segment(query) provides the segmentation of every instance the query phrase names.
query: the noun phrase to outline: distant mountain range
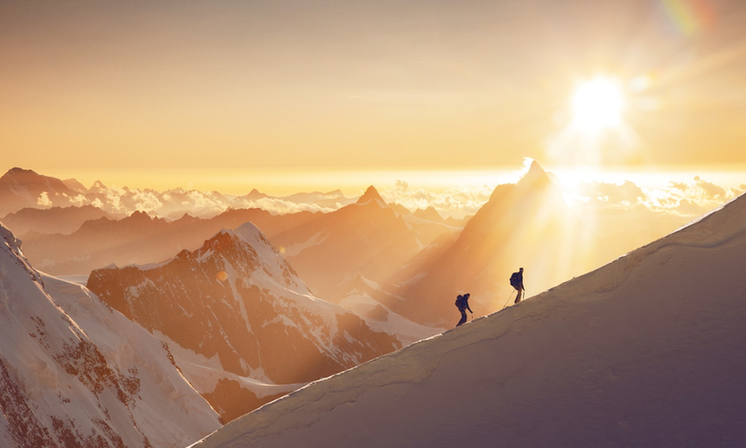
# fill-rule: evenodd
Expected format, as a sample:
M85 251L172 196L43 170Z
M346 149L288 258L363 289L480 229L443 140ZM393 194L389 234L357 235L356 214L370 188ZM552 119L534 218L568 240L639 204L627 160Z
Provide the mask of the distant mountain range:
M338 301L352 293L369 289L372 282L385 283L391 275L423 249L438 241L455 238L461 227L449 225L457 221L443 219L434 208L413 212L395 204L387 205L373 186L357 202L328 213L302 212L278 215L257 208L229 210L208 219L185 215L173 221L138 212L123 218L109 214L91 206L41 209L27 208L7 215L2 221L23 236L26 255L34 265L54 275L86 274L95 269L114 264L121 266L161 262L184 249L193 250L222 228L235 228L248 221L260 227L297 270L315 293L327 299ZM328 193L297 194L288 198L299 201L329 200L338 205L345 200L339 191ZM86 194L95 201L102 198L109 190L97 181ZM255 190L237 201L268 197ZM42 177L24 169L24 179L37 179ZM13 170L6 178L17 178Z
M90 205L82 206L54 207L46 209L32 208L24 208L14 213L9 213L1 221L16 234L20 236L32 232L43 234L60 234L67 235L76 231L87 221L105 218L113 220L112 216L99 208Z
M275 215L260 209L230 210L207 220L186 215L172 222L139 212L120 220L104 217L87 221L69 235L40 233L33 229L23 235L27 256L37 266L55 275L83 274L113 263L119 266L159 262L184 249L194 250L221 228L235 228L249 221L260 227L316 295L335 302L356 294L367 295L398 314L427 325L450 326L454 313L453 301L457 293L472 292L472 302L482 313L495 311L510 302L509 275L520 267L525 267L526 286L529 293L539 292L612 259L616 254L604 253L599 237L566 205L559 189L535 161L518 184L498 185L489 200L463 228L451 226L432 208L412 213L396 204L387 204L373 186L357 202L328 213L299 213ZM40 228L55 212L66 231L75 226L90 209L24 210L5 219L23 229ZM327 199L338 204L343 198L339 192L330 192ZM258 191L253 191L241 200L267 198ZM88 194L99 194L106 189L97 183ZM24 170L24 178L37 178Z
M443 234L457 235L460 229L445 225L442 218L438 222L416 217L411 213L398 213L388 206L375 188L370 186L357 202L330 213L323 214L298 226L272 236L271 239L276 246L281 247L285 257L316 294L337 302L352 293L366 288L365 282L385 282L402 266L410 261L417 253Z
M284 215L275 215L260 209L245 209L241 210L230 210L210 219L195 218L187 215L175 221L170 222L164 219L150 216L143 212L135 212L131 216L117 220L104 217L86 222L76 231L68 235L30 232L23 236L26 255L37 267L55 275L87 274L94 269L114 264L121 266L159 262L169 258L184 249L194 250L222 228L235 228L250 221L267 230L270 235L301 224L315 218L315 214L307 212Z
M26 208L38 208L63 207L92 205L104 211L111 216L117 218L128 216L137 211L145 211L166 219L177 219L186 214L197 217L210 218L229 209L260 208L287 208L292 205L292 209L283 212L314 211L330 211L354 202L354 199L345 197L341 191L323 192L299 193L284 197L274 197L260 192L255 189L247 195L232 198L215 191L188 190L181 188L172 189L161 192L151 189L138 189L110 187L98 180L88 189L75 179L62 180L38 174L34 171L20 168L12 168L0 178L0 218L10 213L14 213Z

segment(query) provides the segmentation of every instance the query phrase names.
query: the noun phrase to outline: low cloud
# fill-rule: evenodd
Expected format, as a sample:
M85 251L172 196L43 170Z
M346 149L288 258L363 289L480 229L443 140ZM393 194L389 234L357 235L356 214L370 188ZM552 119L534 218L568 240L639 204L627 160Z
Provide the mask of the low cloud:
M208 192L203 192L196 190L192 190L187 192L181 204L198 216L213 216L224 212L228 207L227 201L221 197L217 197L214 193Z
M739 194L739 190L735 187L728 190L714 183L705 180L696 175L691 181L683 182L670 182L667 186L660 188L647 188L641 187L630 181L619 183L591 182L582 183L576 187L574 194L570 195L571 202L576 206L587 206L599 208L609 207L614 208L629 209L634 206L641 205L654 212L671 213L688 217L698 216L721 205Z
M121 197L121 193L117 192L118 191L112 189L108 189L105 194L106 201L105 204L105 208L108 208L110 210L106 210L116 213L127 213L127 210L122 205Z
M52 199L51 201L47 192L42 192L37 200L37 205L44 207L52 207L53 205Z
M642 188L630 181L625 181L622 183L588 182L580 185L577 190L577 195L584 199L583 202L590 205L621 205L630 206L645 201L646 195Z
M458 218L475 214L487 201L495 186L468 187L462 188L450 189L443 192L434 192L422 189L411 189L404 181L398 181L395 189L379 191L387 203L397 203L413 211L417 209L424 209L432 206L444 217L452 216Z
M146 192L137 190L132 195L132 201L134 201L134 206L135 210L143 212L149 212L154 211L156 212L161 209L164 205L153 192L149 191Z
M742 184L742 185L735 187L731 187L729 194L734 197L739 196L745 192L746 192L746 184Z
M689 216L695 216L700 215L706 213L708 209L687 199L682 199L674 210L682 215Z
M302 212L316 212L329 213L341 207L341 204L337 204L337 207L324 207L314 204L302 203L298 203L279 198L268 197L254 200L243 199L238 201L234 201L233 206L240 208L260 208L274 214L286 214Z
M70 198L70 201L73 206L81 207L82 206L92 204L90 205L95 205L82 194L77 195L77 196Z

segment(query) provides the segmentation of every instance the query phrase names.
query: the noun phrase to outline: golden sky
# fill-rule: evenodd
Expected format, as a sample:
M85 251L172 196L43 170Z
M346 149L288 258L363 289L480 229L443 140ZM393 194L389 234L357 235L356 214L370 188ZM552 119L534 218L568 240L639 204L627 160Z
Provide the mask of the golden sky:
M316 171L499 169L518 166L529 156L548 167L586 165L599 169L711 169L746 166L746 3L740 0L310 1L79 1L73 2L4 0L0 5L0 147L3 172L14 165L61 177L94 177L97 172L177 173L303 170ZM617 83L624 99L623 126L595 139L566 135L573 89L594 76L605 76Z

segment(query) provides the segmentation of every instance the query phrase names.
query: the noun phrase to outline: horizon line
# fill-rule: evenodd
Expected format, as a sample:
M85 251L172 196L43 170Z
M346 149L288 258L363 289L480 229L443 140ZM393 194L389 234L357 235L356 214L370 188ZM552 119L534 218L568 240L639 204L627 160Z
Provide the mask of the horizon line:
M526 165L506 167L438 168L308 168L292 167L255 169L233 168L102 168L50 168L22 167L42 175L58 178L62 180L75 179L89 189L97 180L109 187L137 189L150 189L162 191L177 189L209 191L218 191L225 194L246 194L254 189L266 194L287 194L315 191L325 192L341 190L347 195L361 194L367 187L372 185L379 189L401 187L441 191L460 188L493 187L499 184L515 182L526 169ZM694 176L709 176L706 180L717 181L726 187L746 185L746 165L685 167L681 166L659 167L646 166L638 167L576 167L548 166L536 161L546 172L553 174L565 183L600 181L610 183L630 181L642 186L666 184L672 181L691 181ZM12 167L2 171L7 173Z

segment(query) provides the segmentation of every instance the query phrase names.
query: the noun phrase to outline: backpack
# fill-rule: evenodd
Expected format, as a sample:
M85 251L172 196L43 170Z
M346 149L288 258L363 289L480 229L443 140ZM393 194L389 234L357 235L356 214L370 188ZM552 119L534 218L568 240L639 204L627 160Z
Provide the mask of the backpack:
M465 307L465 301L463 297L464 296L458 295L455 302L455 306L460 310L463 310Z
M516 272L512 274L510 278L510 285L514 287L519 287L521 283L520 278L519 280L520 274L521 273Z

